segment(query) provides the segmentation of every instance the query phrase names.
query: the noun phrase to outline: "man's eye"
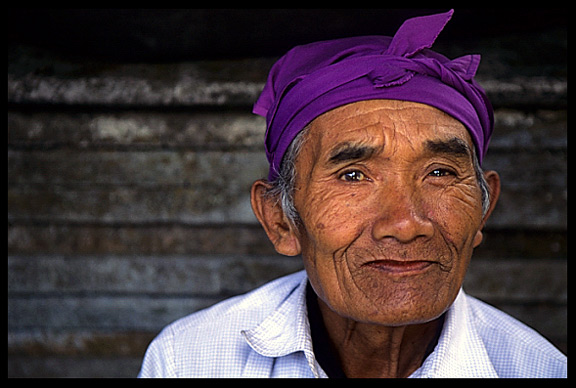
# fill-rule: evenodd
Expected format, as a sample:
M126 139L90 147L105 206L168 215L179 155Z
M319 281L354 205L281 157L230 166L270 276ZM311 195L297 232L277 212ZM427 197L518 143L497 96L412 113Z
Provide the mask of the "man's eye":
M454 175L455 174L451 171L447 169L437 168L430 172L428 175L434 177L441 177Z
M341 180L349 182L359 182L365 180L366 178L365 174L359 171L355 170L354 171L350 171L343 173L340 177Z

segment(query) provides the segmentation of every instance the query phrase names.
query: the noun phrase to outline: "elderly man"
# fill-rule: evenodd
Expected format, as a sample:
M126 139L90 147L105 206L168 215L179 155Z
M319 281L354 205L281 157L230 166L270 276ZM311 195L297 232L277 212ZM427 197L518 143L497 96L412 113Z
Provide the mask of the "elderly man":
M266 150L270 167L269 178L253 183L252 208L279 254L302 256L306 270L274 281L246 295L235 297L171 324L153 341L146 355L141 372L142 377L562 377L566 376L566 357L532 329L492 307L463 293L461 286L474 249L482 242L482 228L494 207L500 191L499 175L493 171L483 172L480 167L493 129L493 112L484 92L473 79L480 57L472 55L450 60L429 49L453 12L406 20L393 38L371 36L320 42L294 48L275 64L253 111L267 119Z

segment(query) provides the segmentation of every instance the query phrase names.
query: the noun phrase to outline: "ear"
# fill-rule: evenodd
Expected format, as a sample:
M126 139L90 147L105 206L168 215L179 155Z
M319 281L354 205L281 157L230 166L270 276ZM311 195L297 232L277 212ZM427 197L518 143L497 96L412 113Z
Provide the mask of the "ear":
M493 211L499 198L501 187L499 174L495 171L491 170L489 171L485 171L484 174L485 179L488 185L490 201L489 207L486 213L483 217L481 225L479 230L478 230L474 240L474 247L477 247L482 241L483 237L482 230Z
M253 211L266 233L278 253L289 256L294 256L301 253L301 247L296 228L285 215L282 209L279 199L266 195L272 186L264 180L258 180L252 185L251 194L251 203Z

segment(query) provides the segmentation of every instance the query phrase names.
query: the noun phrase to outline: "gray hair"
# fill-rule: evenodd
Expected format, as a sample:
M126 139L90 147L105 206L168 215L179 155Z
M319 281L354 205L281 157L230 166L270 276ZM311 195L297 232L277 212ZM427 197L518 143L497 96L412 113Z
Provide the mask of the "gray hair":
M286 152L281 164L277 179L270 183L271 187L266 194L271 198L276 198L280 204L285 215L293 225L297 226L301 223L301 219L297 210L294 204L294 198L296 174L295 162L302 147L305 142L305 138L309 125L308 125L295 137ZM483 215L487 214L490 204L490 195L488 185L485 179L483 171L476 155L476 150L473 148L473 162L476 176L481 192L481 198Z
M302 222L299 214L294 205L294 199L296 172L295 161L304 143L305 135L309 127L307 125L293 140L286 152L282 160L276 181L270 182L271 186L266 195L272 198L276 198L279 202L284 213L289 220L294 225L298 225Z

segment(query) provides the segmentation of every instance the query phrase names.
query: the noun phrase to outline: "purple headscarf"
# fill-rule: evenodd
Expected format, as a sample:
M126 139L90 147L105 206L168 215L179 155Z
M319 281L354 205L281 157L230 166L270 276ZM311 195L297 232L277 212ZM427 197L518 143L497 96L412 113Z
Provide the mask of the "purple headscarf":
M493 127L493 109L484 91L473 79L480 61L480 55L469 55L451 60L429 49L453 14L452 10L446 13L414 18L405 21L393 38L382 36L366 36L318 42L293 48L273 65L262 93L254 106L253 112L266 118L267 126L265 142L266 152L270 167L268 180L272 181L277 178L283 156L296 135L316 117L339 106L358 101L373 99L390 99L417 102L434 106L462 122L471 134L480 164L485 156Z

